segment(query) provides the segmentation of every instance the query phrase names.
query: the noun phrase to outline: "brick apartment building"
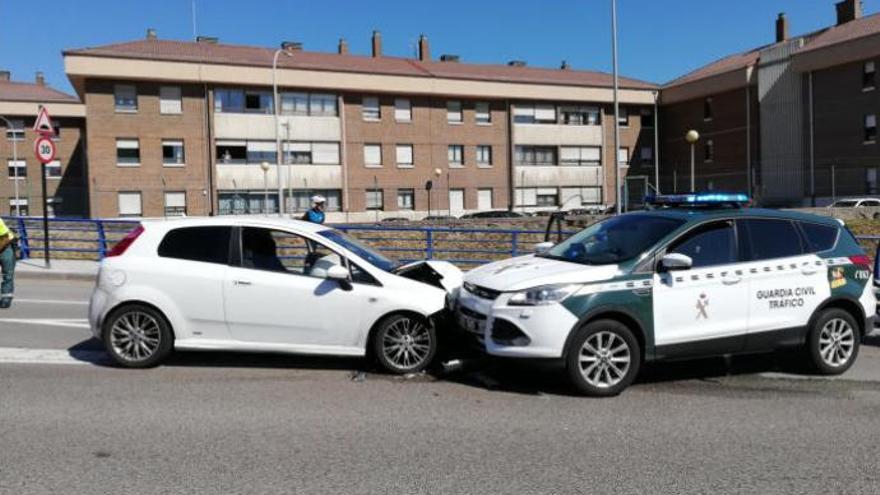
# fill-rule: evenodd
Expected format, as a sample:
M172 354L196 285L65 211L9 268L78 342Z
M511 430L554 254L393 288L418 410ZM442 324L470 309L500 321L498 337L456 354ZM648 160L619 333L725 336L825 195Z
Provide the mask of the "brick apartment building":
M776 19L774 43L716 61L664 85L661 90L661 184L664 191L690 189L690 146L683 138L688 129L700 131L701 137L695 147L696 189L722 189L749 190L766 205L826 204L834 197L878 194L878 171L880 160L876 128L880 102L877 91L876 64L880 57L880 15L863 16L860 0L846 0L836 4L836 25L800 36L789 37L789 22L783 13Z
M4 177L0 178L0 214L42 215L41 165L34 156L33 144L37 134L32 130L40 104L45 106L52 117L56 135L54 139L57 149L57 159L47 165L47 196L50 215L88 216L85 159L85 151L83 139L85 131L85 108L76 98L47 86L42 73L37 73L34 82L12 81L9 71L0 71L0 125L3 129L3 134L0 138L0 156L5 164Z
M373 34L371 55L352 55L342 39L337 53L310 52L288 42L282 50L221 44L213 38L190 42L160 40L151 29L143 40L64 52L65 70L86 108L92 216L159 216L183 213L194 215L277 211L279 190L287 210L304 211L312 194L326 195L333 219L372 219L378 210L383 216L422 217L430 208L434 214L510 208L526 210L565 208L615 203L614 164L618 154L625 175L652 176L654 164L656 85L621 77L621 151L614 153L611 77L603 73L574 70L564 64L558 69L530 68L519 62L501 65L463 63L451 54L432 61L426 37L421 37L417 58L384 56L379 32ZM273 81L278 85L280 147L276 145Z

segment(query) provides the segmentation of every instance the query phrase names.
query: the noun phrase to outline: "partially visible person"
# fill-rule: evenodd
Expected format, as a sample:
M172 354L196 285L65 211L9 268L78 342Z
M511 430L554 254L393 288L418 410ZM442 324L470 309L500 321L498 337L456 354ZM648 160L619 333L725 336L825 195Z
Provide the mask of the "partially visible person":
M8 228L1 218L0 220L0 270L2 270L2 282L0 282L0 309L6 309L10 307L12 303L14 288L14 273L16 262L15 250L13 245L15 240L14 233Z
M302 220L319 224L323 224L325 220L325 215L324 211L326 200L322 195L316 195L311 197L311 200L314 206L306 212L302 218Z

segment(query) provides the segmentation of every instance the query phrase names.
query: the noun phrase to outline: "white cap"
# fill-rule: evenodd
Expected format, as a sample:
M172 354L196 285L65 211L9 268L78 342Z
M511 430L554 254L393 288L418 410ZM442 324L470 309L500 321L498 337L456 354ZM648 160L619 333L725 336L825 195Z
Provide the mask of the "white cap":
M311 201L314 203L324 203L327 201L326 200L323 196L319 195L315 195L311 197Z

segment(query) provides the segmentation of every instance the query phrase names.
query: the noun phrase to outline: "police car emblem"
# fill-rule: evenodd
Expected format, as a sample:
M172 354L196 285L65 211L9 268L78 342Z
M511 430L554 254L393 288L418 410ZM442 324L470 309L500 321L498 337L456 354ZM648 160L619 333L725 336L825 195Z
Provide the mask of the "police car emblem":
M697 315L696 319L708 319L707 308L709 306L709 302L708 297L705 293L701 293L697 301L696 307L697 311Z

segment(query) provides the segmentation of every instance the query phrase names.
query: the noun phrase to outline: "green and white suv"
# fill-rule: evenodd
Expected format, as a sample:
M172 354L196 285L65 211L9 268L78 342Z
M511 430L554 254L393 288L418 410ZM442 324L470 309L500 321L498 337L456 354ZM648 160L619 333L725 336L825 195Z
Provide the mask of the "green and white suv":
M654 209L616 216L593 225L555 246L542 245L539 253L488 264L467 273L457 299L456 314L460 327L478 337L489 354L514 358L562 358L572 383L584 394L602 396L618 394L634 380L643 362L657 360L769 351L799 345L818 373L841 374L856 360L862 336L873 328L876 301L871 285L871 262L850 232L835 219L805 214L740 207L747 199L744 195L692 194L652 198Z

